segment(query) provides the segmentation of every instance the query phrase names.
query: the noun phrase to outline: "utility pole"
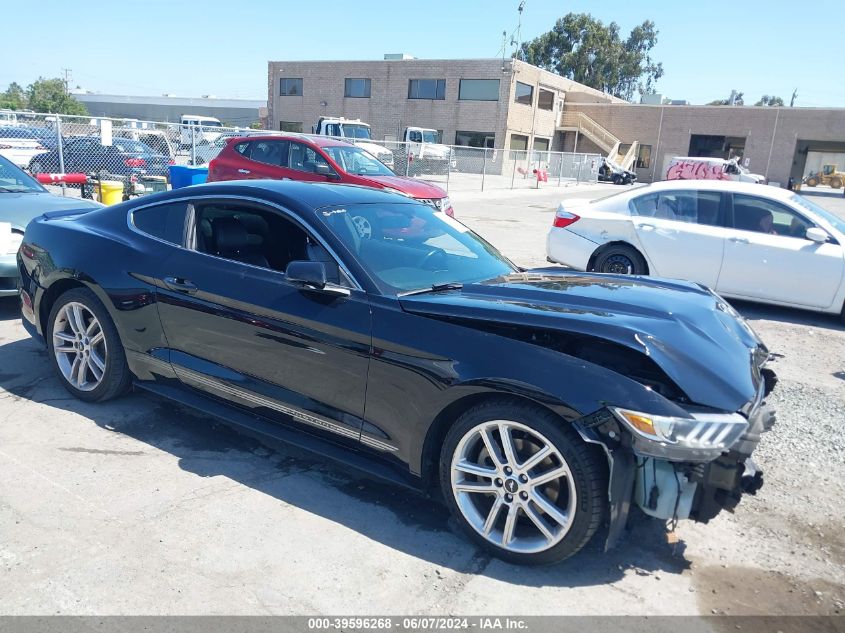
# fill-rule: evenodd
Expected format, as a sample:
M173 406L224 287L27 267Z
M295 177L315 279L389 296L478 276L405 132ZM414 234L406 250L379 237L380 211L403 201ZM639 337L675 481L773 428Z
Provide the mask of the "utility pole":
M69 86L70 74L73 70L69 68L63 68L61 69L64 74L64 81L65 91L66 95L69 94Z
M524 8L525 4L525 0L521 0L518 8L518 12L519 16L518 23L516 31L516 37L511 39L511 45L516 45L516 49L515 56L518 59L522 58L524 62L524 55L521 51L521 25L522 15Z
M797 97L797 87L793 92L790 103L790 107L794 107L794 104Z

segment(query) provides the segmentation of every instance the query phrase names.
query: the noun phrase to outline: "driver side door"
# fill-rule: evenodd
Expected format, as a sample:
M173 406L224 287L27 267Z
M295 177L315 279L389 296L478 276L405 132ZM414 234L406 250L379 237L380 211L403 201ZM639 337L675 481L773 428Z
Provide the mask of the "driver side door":
M171 247L161 268L163 275L158 281L157 305L169 348L169 360L180 380L190 387L244 407L282 424L293 424L330 440L357 443L361 432L371 345L371 318L368 297L347 275L339 277L348 287L345 297L306 289L287 280L285 273L288 262L309 259L309 244L321 243L312 229L280 208L234 199L206 198L191 200L185 248Z

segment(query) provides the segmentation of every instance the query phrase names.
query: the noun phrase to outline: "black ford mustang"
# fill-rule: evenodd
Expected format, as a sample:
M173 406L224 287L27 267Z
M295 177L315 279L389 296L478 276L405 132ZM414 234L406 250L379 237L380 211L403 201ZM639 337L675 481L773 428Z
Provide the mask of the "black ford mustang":
M173 399L256 432L282 438L417 488L440 486L447 505L476 541L500 557L518 563L548 563L563 559L583 547L602 523L608 524L608 545L616 541L633 503L655 518L709 520L723 508L733 509L743 492L755 492L763 480L749 457L774 415L762 401L775 384L766 348L733 309L706 288L686 282L545 270L521 271L464 225L433 209L397 194L355 187L291 182L249 181L191 187L88 212L49 212L29 224L19 253L23 322L45 346L64 387L83 400L104 402L134 386Z

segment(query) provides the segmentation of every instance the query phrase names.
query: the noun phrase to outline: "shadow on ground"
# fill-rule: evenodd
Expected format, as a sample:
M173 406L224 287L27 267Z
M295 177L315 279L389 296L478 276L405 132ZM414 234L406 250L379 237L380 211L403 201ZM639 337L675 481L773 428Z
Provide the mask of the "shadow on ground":
M689 568L682 544L668 545L664 525L639 515L633 516L625 541L608 553L603 552L603 534L599 533L583 551L563 564L542 568L525 568L505 564L490 558L465 538L440 502L367 477L358 472L286 444L255 440L217 421L193 413L171 403L145 395L133 394L112 403L88 404L71 397L54 376L45 351L34 342L26 338L0 346L0 387L16 400L24 399L78 414L110 432L119 433L176 456L182 469L202 477L222 476L354 530L393 549L457 572L480 574L519 585L576 587L600 585L619 580L629 569L644 576L655 572L678 574ZM97 446L85 450L97 453Z

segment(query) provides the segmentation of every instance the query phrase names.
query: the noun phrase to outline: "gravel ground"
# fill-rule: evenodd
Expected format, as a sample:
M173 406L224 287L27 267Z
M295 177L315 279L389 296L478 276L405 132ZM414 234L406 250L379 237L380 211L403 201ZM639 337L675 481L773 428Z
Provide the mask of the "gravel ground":
M765 472L765 485L756 497L746 497L733 514L722 514L705 526L683 521L671 535L658 523L636 515L622 545L605 555L598 539L566 563L542 569L512 567L479 553L455 529L442 507L283 445L261 444L212 421L138 394L101 406L70 399L50 372L45 353L26 338L13 301L0 301L0 582L0 614L357 614L412 613L435 614L842 614L845 597L845 440L845 329L836 318L750 304L736 304L779 358L773 365L781 380L772 398L780 413L776 428L765 436L754 458ZM544 265L544 238L559 198L605 195L612 186L454 195L458 216L524 265ZM843 197L816 195L816 200L838 212L845 211Z

